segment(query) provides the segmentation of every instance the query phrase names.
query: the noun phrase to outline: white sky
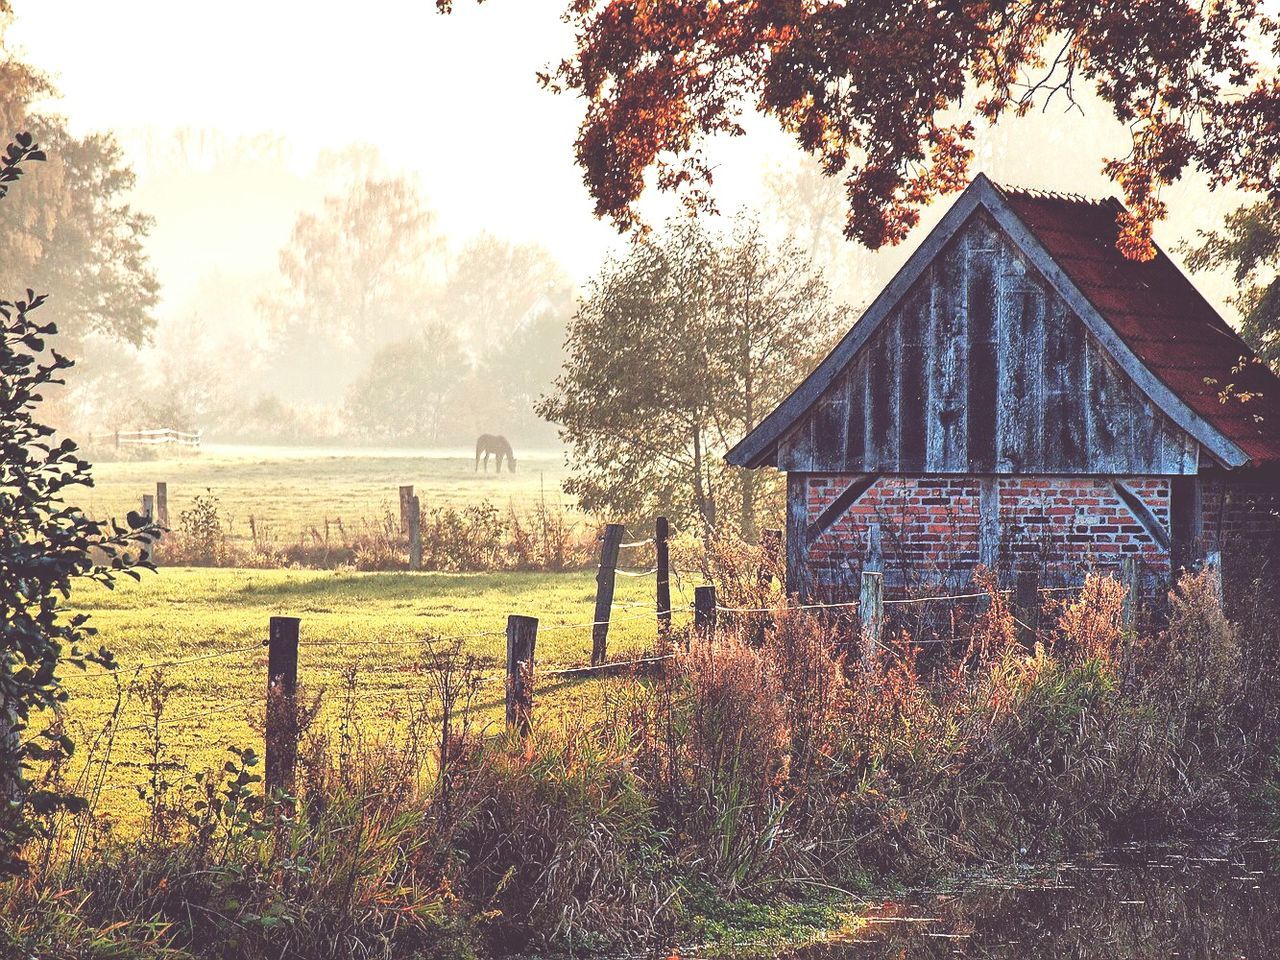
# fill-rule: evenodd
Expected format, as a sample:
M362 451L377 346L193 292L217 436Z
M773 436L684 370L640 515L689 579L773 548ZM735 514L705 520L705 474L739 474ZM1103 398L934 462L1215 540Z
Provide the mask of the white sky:
M298 211L320 199L324 185L309 176L320 151L360 143L373 144L389 166L416 172L445 229L460 239L484 229L516 241L537 240L549 248L579 282L588 278L617 237L609 226L596 222L571 151L581 110L577 101L540 90L534 72L568 52L572 36L558 17L565 0L460 0L452 17L437 16L432 0L366 0L360 4L288 0L224 0L216 4L147 0L13 0L15 19L8 38L29 60L52 75L62 94L58 107L76 130L109 129L117 132L140 175L137 205L158 219L150 249L170 305L192 295L201 276L215 268L231 274L269 276ZM1125 148L1121 128L1095 105L1086 117L1056 114L1009 124L980 143L978 168L1006 182L1095 194L1116 192L1100 173L1101 158ZM270 133L284 139L293 176L203 175L194 150L175 163L171 140L184 129L227 147L241 138ZM787 141L769 122L759 122L749 137L715 149L718 196L725 210L758 201L763 168L796 155ZM1166 246L1218 221L1240 199L1190 182L1167 194L1174 213L1157 235ZM869 269L886 277L925 233L921 228L905 247L872 258ZM1222 283L1197 279L1212 296L1226 292Z

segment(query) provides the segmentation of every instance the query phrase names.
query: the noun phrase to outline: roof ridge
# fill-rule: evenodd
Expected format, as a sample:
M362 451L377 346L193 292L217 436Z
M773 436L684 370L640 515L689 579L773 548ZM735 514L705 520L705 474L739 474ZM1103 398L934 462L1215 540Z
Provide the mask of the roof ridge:
M1119 205L1119 201L1112 196L1102 197L1090 197L1077 193L1051 190L1005 183L997 183L993 182L1002 193L1038 199L1085 204L1095 206Z

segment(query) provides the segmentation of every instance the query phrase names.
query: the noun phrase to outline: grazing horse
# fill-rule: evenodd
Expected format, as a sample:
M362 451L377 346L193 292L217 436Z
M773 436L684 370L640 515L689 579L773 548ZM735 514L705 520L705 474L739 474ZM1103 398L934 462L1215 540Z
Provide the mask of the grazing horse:
M505 456L510 472L515 473L516 463L511 445L504 436L484 434L480 436L476 443L476 469L478 473L481 456L483 455L486 474L490 455L496 457L495 464L497 472L501 471L502 463Z

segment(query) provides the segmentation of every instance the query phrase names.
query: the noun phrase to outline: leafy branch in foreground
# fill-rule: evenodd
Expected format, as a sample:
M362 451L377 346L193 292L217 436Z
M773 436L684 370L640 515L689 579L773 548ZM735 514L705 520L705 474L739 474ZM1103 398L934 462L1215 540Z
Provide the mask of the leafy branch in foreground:
M640 225L638 200L648 185L679 194L694 209L712 209L714 162L706 148L715 137L744 135L750 114L774 119L829 175L841 179L847 198L846 236L873 248L903 241L931 200L963 188L969 177L979 127L1055 105L1082 110L1090 92L1114 118L1130 149L1103 160L1103 170L1125 195L1118 247L1130 258L1153 258L1152 226L1166 215L1161 189L1196 170L1213 186L1233 186L1280 200L1280 171L1274 147L1280 134L1280 83L1271 72L1280 21L1256 0L1191 5L1183 0L1085 4L1053 0L990 3L985 0L801 3L569 0L563 17L576 36L571 54L540 77L545 87L578 95L586 102L575 150L598 215L625 229ZM448 14L453 0L437 0L437 9Z
M131 512L124 523L92 520L65 500L70 489L92 485L89 463L81 458L72 439L54 440L54 429L37 421L36 412L46 387L63 383L59 376L74 362L46 345L56 325L35 323L29 315L46 301L29 289L23 299L0 302L0 624L0 793L0 873L22 869L17 850L36 832L38 821L61 809L76 810L83 802L39 780L33 773L46 762L69 755L75 746L69 737L50 728L32 733L31 723L43 711L57 711L66 698L59 670L65 666L114 668L114 660L106 648L91 649L95 631L84 614L67 615L63 604L75 579L89 579L111 588L120 574L137 578L139 568L154 569L143 551L157 531L147 518ZM0 168L0 189L20 176L22 161L44 159L27 134L21 134L5 153Z

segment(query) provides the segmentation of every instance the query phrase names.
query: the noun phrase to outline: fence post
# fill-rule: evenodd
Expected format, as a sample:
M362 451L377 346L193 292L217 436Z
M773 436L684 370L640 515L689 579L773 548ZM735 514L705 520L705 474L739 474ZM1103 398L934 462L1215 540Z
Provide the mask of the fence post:
M114 434L114 445L117 452L120 448L121 442L120 435L120 431L117 429Z
M155 504L156 512L156 520L160 526L167 529L169 526L169 515L167 497L167 482L161 481L156 482Z
M655 523L656 579L656 603L660 646L665 648L669 641L671 631L672 617L670 589L669 544L669 526L667 517L657 517Z
M1039 574L1033 570L1018 571L1016 580L1015 591L1014 614L1017 621L1017 632L1020 642L1029 647L1035 643L1039 625L1041 606L1039 594Z
M1141 588L1140 569L1135 556L1126 556L1122 559L1121 568L1121 581L1126 589L1126 594L1123 607L1123 623L1127 629L1132 630L1136 623L1141 600Z
M293 792L297 749L297 716L295 702L297 679L299 631L300 619L295 617L272 616L269 623L267 702L265 736L265 784L268 795L277 791Z
M862 639L862 655L864 660L869 659L877 646L881 643L884 619L883 608L883 572L864 570L863 574L858 608Z
M409 522L410 513L412 509L412 501L414 498L414 489L413 485L400 485L399 490L400 528L402 534L408 534L410 529Z
M422 567L422 547L420 501L417 496L411 496L409 503L408 527L409 541L409 568L413 571L419 571Z
M1213 582L1220 602L1223 597L1223 583L1222 560L1221 550L1216 548L1206 553L1205 564L1212 572Z
M141 513L148 525L154 523L155 515L154 497L150 494L144 494L141 498ZM153 551L154 539L148 534L141 541L141 558L145 561L150 561Z
M538 618L516 615L509 615L506 634L507 648L506 719L508 727L515 726L522 735L528 733L532 708L534 660L538 622Z
M710 638L714 632L717 622L717 609L716 590L714 585L702 585L695 587L694 610L694 627L696 632L705 639Z
M607 524L602 538L601 557L597 574L597 590L592 632L592 666L604 662L607 655L607 639L615 582L615 571L624 528L621 524Z
M779 529L769 528L762 532L761 544L763 549L763 558L758 575L759 586L763 589L767 587L772 580L780 560L783 544L783 532Z

